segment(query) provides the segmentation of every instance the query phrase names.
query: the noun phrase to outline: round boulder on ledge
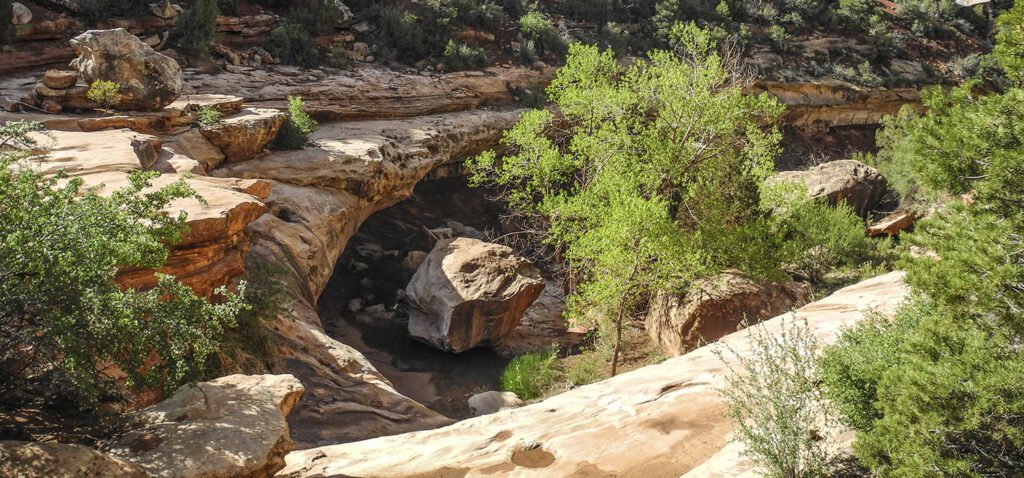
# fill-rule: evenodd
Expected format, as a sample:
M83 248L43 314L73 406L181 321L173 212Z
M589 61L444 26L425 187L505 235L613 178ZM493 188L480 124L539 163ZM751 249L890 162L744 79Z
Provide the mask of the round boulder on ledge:
M79 56L70 64L79 71L88 85L98 80L113 82L119 86L119 98L110 105L119 110L158 110L174 102L180 95L183 87L182 70L176 61L160 53L123 28L109 30L90 30L72 39L70 43Z

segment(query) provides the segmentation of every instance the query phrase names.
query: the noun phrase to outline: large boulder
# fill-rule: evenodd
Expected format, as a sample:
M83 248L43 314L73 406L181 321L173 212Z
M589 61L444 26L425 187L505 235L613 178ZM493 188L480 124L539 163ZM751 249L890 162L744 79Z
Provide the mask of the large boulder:
M810 290L791 281L776 283L759 283L737 272L727 271L718 276L696 283L683 295L658 292L651 302L645 322L646 329L653 340L670 356L679 356L705 343L715 341L746 326L783 313L806 302L810 297Z
M237 162L250 160L254 158L275 138L287 119L287 115L280 111L272 109L248 108L236 114L219 121L214 124L200 128L201 133L214 145L220 148L229 162Z
M284 456L294 448L285 418L305 390L292 375L231 375L208 382L181 387L170 399L140 411L134 418L142 425L115 440L108 448L111 455L122 460L135 463L148 472L161 477L204 477L208 478L254 476L262 477L271 476L284 467Z
M151 476L136 465L125 462L87 447L79 445L50 442L39 443L15 441L0 441L0 476L24 478L75 478L82 477L105 478L145 478Z
M71 63L89 84L97 80L110 81L120 85L120 97L110 106L125 110L158 110L175 101L181 93L183 87L182 70L176 61L158 52L125 29L119 28L111 30L90 30L72 39L70 43L79 56Z
M33 15L30 9L21 3L15 2L11 3L12 9L12 14L11 23L14 25L25 25L31 22Z
M495 344L510 333L518 324L525 310L537 299L545 286L540 271L527 260L516 255L511 248L468 238L458 238L439 241L417 270L407 287L410 304L409 331L413 337L441 350L459 352L481 345Z
M804 184L810 196L814 198L823 198L834 205L844 202L854 209L860 217L867 217L875 206L882 200L888 189L888 181L875 169L855 160L840 160L825 163L803 171L789 171L779 173L772 181L796 182Z

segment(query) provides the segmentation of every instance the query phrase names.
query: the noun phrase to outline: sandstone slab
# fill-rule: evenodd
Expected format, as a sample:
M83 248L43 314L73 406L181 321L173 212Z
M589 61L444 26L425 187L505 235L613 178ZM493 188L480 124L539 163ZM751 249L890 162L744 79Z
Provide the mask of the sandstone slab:
M302 384L290 375L231 375L206 382L182 387L171 398L138 412L132 418L141 424L106 447L112 456L134 463L155 476L188 478L193 477L220 478L250 476L271 476L284 466L283 458L292 448L286 417L303 392Z
M139 466L118 459L85 446L52 442L40 442L0 441L0 476L24 478L77 478L82 477L105 478L147 478L151 476Z
M543 477L562 476L617 476L622 478L684 475L719 455L731 438L731 427L718 391L724 384L728 365L721 362L711 345L672 359L573 390L524 407L466 420L444 428L294 452L286 457L287 467L278 474L284 477L319 477L406 478L430 476L459 476L469 478L492 476ZM769 333L777 333L787 323L806 320L810 331L825 344L833 342L841 330L863 319L869 310L890 316L909 293L901 272L880 276L841 290L824 299L754 326ZM723 343L742 356L751 352L752 344L750 334L744 330L721 339ZM690 476L736 476L750 472L749 464L738 463L731 474Z

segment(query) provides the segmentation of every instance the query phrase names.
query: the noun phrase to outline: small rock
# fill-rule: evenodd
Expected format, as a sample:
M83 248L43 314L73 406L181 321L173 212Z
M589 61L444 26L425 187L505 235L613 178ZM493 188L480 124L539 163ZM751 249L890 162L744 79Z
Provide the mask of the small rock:
M42 102L41 106L43 110L47 113L52 114L56 114L62 112L62 106L56 102L52 100L47 99Z
M468 399L468 403L472 411L474 416L481 416L496 413L505 410L522 407L524 403L514 392L489 391L474 395Z
M13 15L10 22L14 25L24 25L30 23L33 17L31 10L23 4L14 1L12 4Z
M366 34L373 31L373 27L366 21L362 21L351 27L353 31L359 34Z
M177 17L179 13L179 9L168 0L164 0L164 1L151 5L151 11L154 16L164 19L172 19Z
M423 251L410 251L405 257L402 264L405 268L409 270L414 271L421 265L427 256L427 253Z
M360 318L365 322L379 322L387 320L391 317L390 316L384 304L376 304L366 308Z
M907 229L914 224L914 214L911 212L896 212L889 215L884 219L868 228L868 235L875 236L885 235L894 236Z
M362 299L358 298L354 298L348 302L347 308L350 312L357 313L363 310L363 306Z
M77 83L79 76L78 71L64 70L54 70L52 69L45 72L42 78L43 84L49 88L57 90L62 90L70 88Z

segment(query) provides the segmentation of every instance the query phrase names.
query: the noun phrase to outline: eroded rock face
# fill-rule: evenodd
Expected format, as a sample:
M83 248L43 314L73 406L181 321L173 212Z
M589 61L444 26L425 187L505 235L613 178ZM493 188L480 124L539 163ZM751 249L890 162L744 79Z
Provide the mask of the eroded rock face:
M320 120L343 120L378 118L398 118L459 111L486 106L500 105L512 102L517 89L536 87L537 82L544 83L554 76L554 68L547 68L541 71L523 67L491 67L482 72L463 72L430 75L398 72L374 65L361 65L342 76L324 70L298 70L294 68L277 66L266 69L245 69L213 75L188 73L188 91L237 95L245 97L248 103L263 107L287 109L287 96L301 96L307 110Z
M72 63L89 85L95 80L112 81L120 86L120 98L111 106L124 110L157 110L175 101L182 92L183 85L181 68L176 61L157 52L126 30L120 28L111 30L90 30L72 39L70 43L79 56Z
M272 184L267 201L271 211L248 226L254 243L246 261L275 263L287 268L286 281L292 285L296 300L291 306L292 312L269 324L274 336L275 355L281 357L281 371L297 376L307 390L289 418L293 438L299 448L346 442L444 426L452 421L399 393L358 351L325 335L314 305L334 270L337 259L361 223L373 213L410 196L415 185L437 167L457 161L495 145L504 130L514 124L519 111L478 111L391 121L368 121L322 124L313 137L317 146L298 151L277 151L249 161L223 164L211 173L216 176L266 180Z
M288 466L278 474L284 477L344 477L348 476L402 478L451 475L470 478L494 476L540 477L599 476L637 477L682 476L718 456L730 439L731 429L719 391L724 386L728 368L710 345L676 358L585 386L528 406L466 420L444 428L294 452L286 457ZM880 276L843 289L822 300L754 326L770 334L777 334L786 323L806 321L810 332L824 344L833 343L842 328L859 322L871 311L890 316L903 301L908 291L900 271ZM741 330L720 340L741 356L751 353L753 343L749 333ZM693 477L737 476L752 469L747 462L725 472L720 462ZM725 358L733 364L736 359L727 353Z
M221 120L215 124L199 128L201 133L214 145L222 150L227 161L232 162L246 161L255 158L276 137L280 129L287 119L287 115L280 111L271 109L247 108L236 114Z
M169 206L170 212L184 211L188 214L187 223L189 230L173 248L161 272L172 275L201 294L209 296L215 288L228 284L244 273L244 257L249 248L249 237L245 230L248 224L264 214L266 208L258 195L268 195L267 183L256 180L240 181L196 176L187 180L190 186L204 198L205 202L189 199L178 200ZM53 140L53 147L45 157L38 158L38 165L44 174L54 174L60 170L82 179L85 187L101 187L100 194L108 194L127 185L129 173L146 169L155 160L163 157L162 144L158 138L122 129L94 132L66 131L49 131L49 137L39 137L43 145ZM120 270L117 280L123 286L139 288L151 287L157 283L153 270ZM167 185L181 177L176 174L165 174L152 182L156 187Z
M804 184L809 195L814 198L823 198L833 205L844 202L852 208L862 217L866 217L883 198L888 190L888 182L878 171L856 160L839 160L825 163L804 171L789 171L778 173L772 181L790 181Z
M791 280L781 283L758 283L736 272L726 272L716 277L696 284L685 294L678 295L661 292L655 295L648 309L645 326L651 338L668 356L679 356L704 344L716 341L722 337L765 319L779 315L806 302L810 296L810 289L795 283Z
M182 387L171 398L141 411L134 418L144 425L119 438L108 447L110 454L119 459L134 463L153 475L164 477L270 477L284 466L284 456L294 448L285 418L304 391L302 385L291 375L231 375L207 382Z
M478 346L497 343L515 329L526 309L537 299L544 287L540 271L527 260L518 256L508 247L465 237L439 241L417 270L406 289L411 307L409 322L409 331L413 337L441 350L458 353Z
M0 476L24 478L76 478L83 477L106 478L148 478L150 475L136 465L118 459L85 446L52 442L41 442L0 441Z
M921 107L921 98L919 92L912 88L874 88L860 87L837 81L829 82L804 82L800 83L758 82L748 88L746 92L755 94L766 93L775 97L787 107L784 118L784 124L808 130L825 130L829 128L846 126L877 125L883 117L895 114L904 106Z

